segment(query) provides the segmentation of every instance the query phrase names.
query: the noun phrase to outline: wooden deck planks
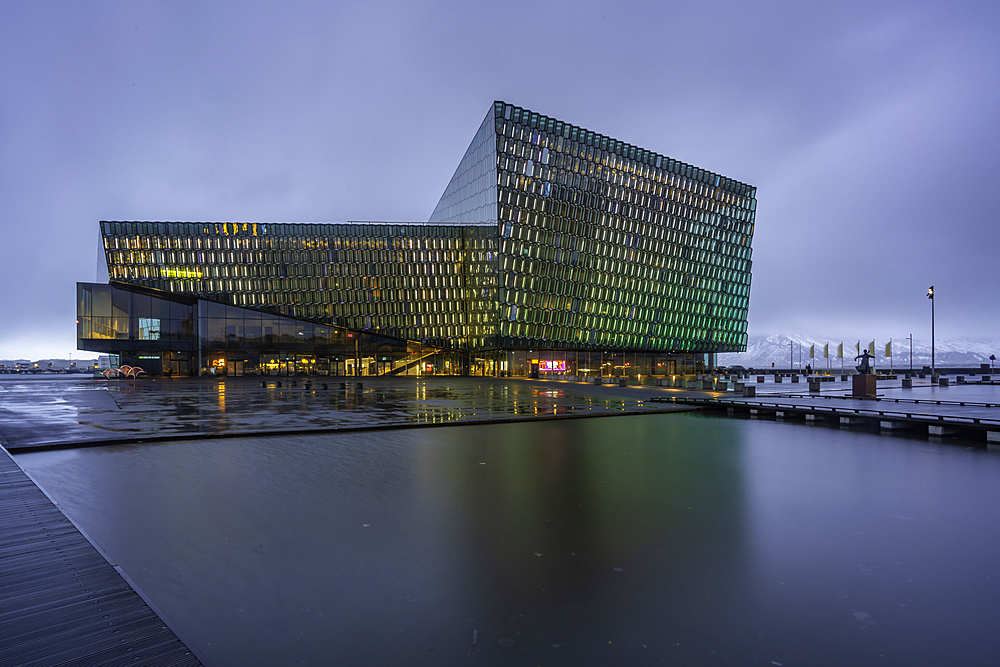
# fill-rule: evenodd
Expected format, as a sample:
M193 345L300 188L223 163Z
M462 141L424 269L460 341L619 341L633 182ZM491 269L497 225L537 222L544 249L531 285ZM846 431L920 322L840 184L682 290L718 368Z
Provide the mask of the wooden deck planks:
M0 445L0 665L7 667L52 667L63 664L84 667L114 667L118 665L141 665L169 667L195 667L203 664L99 552L25 474Z
M710 409L743 409L766 413L783 413L786 419L791 415L798 416L845 417L876 422L904 423L922 427L946 427L957 434L979 439L986 435L987 442L1000 432L1000 406L967 402L902 399L894 397L860 398L839 395L823 396L800 394L766 394L751 398L723 396L697 397L690 396L652 397L650 401L656 403L674 403L699 406ZM881 426L880 430L892 431L897 429Z

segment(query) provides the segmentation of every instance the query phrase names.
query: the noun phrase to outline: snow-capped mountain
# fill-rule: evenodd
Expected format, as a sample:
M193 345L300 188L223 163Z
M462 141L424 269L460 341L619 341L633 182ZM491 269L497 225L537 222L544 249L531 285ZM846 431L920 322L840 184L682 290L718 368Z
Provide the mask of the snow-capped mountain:
M827 340L798 335L769 334L765 335L749 335L747 351L743 353L727 353L718 355L720 365L740 364L746 367L769 368L773 362L777 368L788 368L793 358L795 367L811 364L815 369L841 368L841 359L837 357L838 344L844 343L844 368L854 365L858 340ZM990 363L990 355L1000 356L1000 338L961 338L935 341L935 364L940 367L976 367L984 363ZM908 339L893 339L891 365L896 368L910 368L910 345ZM915 370L931 363L931 341L913 340L912 364ZM890 360L884 356L886 340L875 340L875 367L880 369L890 367ZM829 359L823 357L823 347L829 342ZM863 350L871 339L859 341ZM810 346L814 346L814 358L809 359Z

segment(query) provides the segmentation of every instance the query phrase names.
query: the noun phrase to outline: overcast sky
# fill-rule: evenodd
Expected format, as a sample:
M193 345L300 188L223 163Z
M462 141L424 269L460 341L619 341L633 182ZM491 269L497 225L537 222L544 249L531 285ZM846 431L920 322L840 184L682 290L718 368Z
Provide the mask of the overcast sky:
M618 3L166 2L0 2L0 357L65 357L75 350L75 282L96 279L98 220L318 222L427 219L493 100L501 99L758 186L749 333L794 333L822 338L929 338L928 285L936 284L938 337L994 336L1000 324L1000 202L1000 11L996 2L670 2Z

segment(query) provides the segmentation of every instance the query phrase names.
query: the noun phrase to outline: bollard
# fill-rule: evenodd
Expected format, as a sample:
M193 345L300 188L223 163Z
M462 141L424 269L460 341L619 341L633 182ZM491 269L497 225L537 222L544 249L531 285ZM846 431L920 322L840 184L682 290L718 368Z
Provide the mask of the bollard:
M775 384L776 383L781 383L782 381L782 376L777 374L774 377Z
M328 387L327 383L323 383L322 382L321 387L325 391Z
M756 387L753 385L747 385L743 387L743 397L755 397L756 393Z
M958 375L956 379L956 384L965 384L965 376L963 375Z
M902 381L902 388L912 388L912 379L910 378L904 378Z
M281 380L276 382L276 387L279 388L283 387L282 386Z
M808 384L809 384L809 392L820 392L821 383L818 381L814 381L810 380Z
M356 391L362 391L363 389L363 383L360 383L360 382L356 384Z
M794 383L798 383L801 377L797 374L793 374L790 380Z
M340 384L339 388L343 390L344 389L346 389L346 383L340 383Z
M304 384L304 388L307 390L311 389L311 382L307 381Z
M945 377L941 377L938 381L938 385L941 387L948 387L949 385L949 379Z
M261 387L267 388L267 384L266 381L261 381Z
M627 379L626 377L622 377L618 379L618 386L622 387L627 386Z
M728 382L724 381L718 381L715 387L715 391L724 392L728 391Z

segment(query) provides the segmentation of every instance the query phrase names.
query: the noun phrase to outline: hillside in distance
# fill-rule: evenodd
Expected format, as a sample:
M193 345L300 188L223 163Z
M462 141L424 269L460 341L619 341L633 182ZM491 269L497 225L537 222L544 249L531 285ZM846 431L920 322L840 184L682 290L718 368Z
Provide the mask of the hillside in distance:
M841 368L841 359L837 357L837 349L842 340L826 340L797 335L768 334L748 336L747 352L718 354L719 365L742 365L748 368L770 368L772 364L779 368L787 368L793 360L795 367L803 367L810 363L814 369ZM991 363L989 357L994 355L1000 358L1000 338L960 338L935 341L935 364L939 367L976 367L984 363ZM908 339L893 339L891 366L895 368L910 368L910 344ZM915 369L931 364L931 342L913 339L912 364ZM855 365L856 345L859 340L843 340L844 350L843 368ZM881 369L890 367L890 359L884 356L886 340L876 340L875 368ZM823 347L828 343L830 358L823 358ZM814 358L809 359L810 346L814 346ZM860 342L863 349L869 343L869 339Z

